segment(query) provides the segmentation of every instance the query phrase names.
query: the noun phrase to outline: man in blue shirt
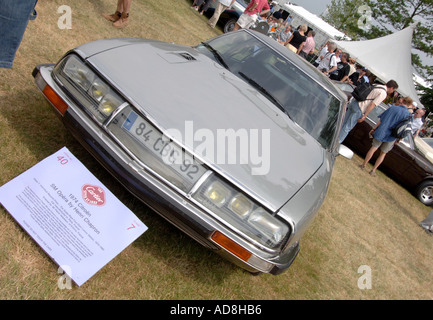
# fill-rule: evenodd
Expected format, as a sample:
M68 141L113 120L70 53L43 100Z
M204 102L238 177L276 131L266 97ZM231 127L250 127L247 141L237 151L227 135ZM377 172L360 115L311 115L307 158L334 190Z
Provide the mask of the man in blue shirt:
M407 118L411 115L408 109L412 106L413 100L408 97L404 97L401 105L396 105L392 106L380 115L379 120L375 127L370 131L370 135L373 135L373 139L372 146L368 152L363 163L360 166L363 170L379 147L380 147L380 154L375 163L372 170L371 170L369 175L376 176L376 170L383 161L387 153L393 148L394 144L400 141L395 142L396 138L392 136L392 129L401 121Z

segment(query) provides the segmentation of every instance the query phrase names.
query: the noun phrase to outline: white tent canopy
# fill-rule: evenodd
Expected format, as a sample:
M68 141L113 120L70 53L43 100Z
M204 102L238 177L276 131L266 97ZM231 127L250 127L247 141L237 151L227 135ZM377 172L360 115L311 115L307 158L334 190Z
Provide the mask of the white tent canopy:
M413 80L413 69L411 59L412 37L415 24L402 30L386 36L374 39L361 41L335 41L338 47L344 51L349 53L351 57L356 58L358 63L363 66L368 68L371 72L384 82L391 80L395 80L399 86L397 91L406 96L410 97L420 105L419 98Z
M290 13L294 13L298 16L304 18L313 29L319 29L326 33L330 38L337 39L337 38L342 39L351 39L345 34L323 20L323 19L300 6L289 3L284 4L286 5L281 8L288 9Z

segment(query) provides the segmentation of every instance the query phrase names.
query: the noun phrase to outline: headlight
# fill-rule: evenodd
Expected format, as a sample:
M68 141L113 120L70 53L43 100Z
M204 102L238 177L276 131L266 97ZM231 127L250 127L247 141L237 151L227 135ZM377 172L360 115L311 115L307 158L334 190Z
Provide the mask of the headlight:
M216 215L216 218L235 228L249 237L271 249L274 249L281 245L286 238L289 232L289 226L274 216L245 195L213 175L194 193L193 198Z
M97 101L100 102L109 91L105 84L104 83L96 82L96 81L92 83L92 84L90 92L91 96Z
M70 56L64 60L63 65L63 71L65 75L77 85L81 87L84 91L88 91L95 78L95 74L86 66L79 60L74 56Z
M105 95L104 96L98 106L98 110L103 116L108 117L112 114L114 110L122 104L122 102L119 98L114 95L110 93Z
M253 206L250 200L240 193L236 195L230 200L229 207L231 211L235 213L241 217L246 217L251 211L253 207Z
M97 120L102 123L125 101L109 87L110 86L101 79L75 55L69 55L62 60L56 67L54 73L58 79L81 105Z
M272 242L279 243L286 235L288 231L287 226L283 224L261 208L257 208L248 218L248 222L252 225L259 231L264 234L266 238L270 239Z
M208 188L204 190L204 196L209 199L212 203L218 207L222 207L227 201L230 195L230 190L223 185L223 184L218 181L214 181Z

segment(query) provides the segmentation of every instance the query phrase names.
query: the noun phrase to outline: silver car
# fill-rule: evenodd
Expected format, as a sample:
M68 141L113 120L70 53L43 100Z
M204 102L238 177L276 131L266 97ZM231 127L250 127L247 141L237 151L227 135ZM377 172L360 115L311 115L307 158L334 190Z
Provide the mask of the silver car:
M151 40L130 38L101 40L83 45L70 51L55 65L38 65L33 72L37 86L53 106L66 127L83 146L117 179L134 195L194 239L252 273L280 274L292 264L299 250L301 237L314 218L327 193L336 156L341 153L337 138L346 103L345 95L306 62L272 39L254 31L242 30L220 36L191 47Z

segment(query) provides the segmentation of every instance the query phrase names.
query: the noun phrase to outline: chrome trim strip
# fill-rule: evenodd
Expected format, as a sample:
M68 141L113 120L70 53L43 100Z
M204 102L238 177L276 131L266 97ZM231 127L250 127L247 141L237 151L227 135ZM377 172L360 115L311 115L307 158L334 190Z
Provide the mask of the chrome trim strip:
M121 104L121 105L117 107L113 113L108 117L102 126L107 132L108 130L108 126L120 112L124 109L129 106L129 102L126 101Z
M201 176L193 186L186 196L189 198L192 198L192 196L200 187L213 173L213 171L212 170L208 170Z

